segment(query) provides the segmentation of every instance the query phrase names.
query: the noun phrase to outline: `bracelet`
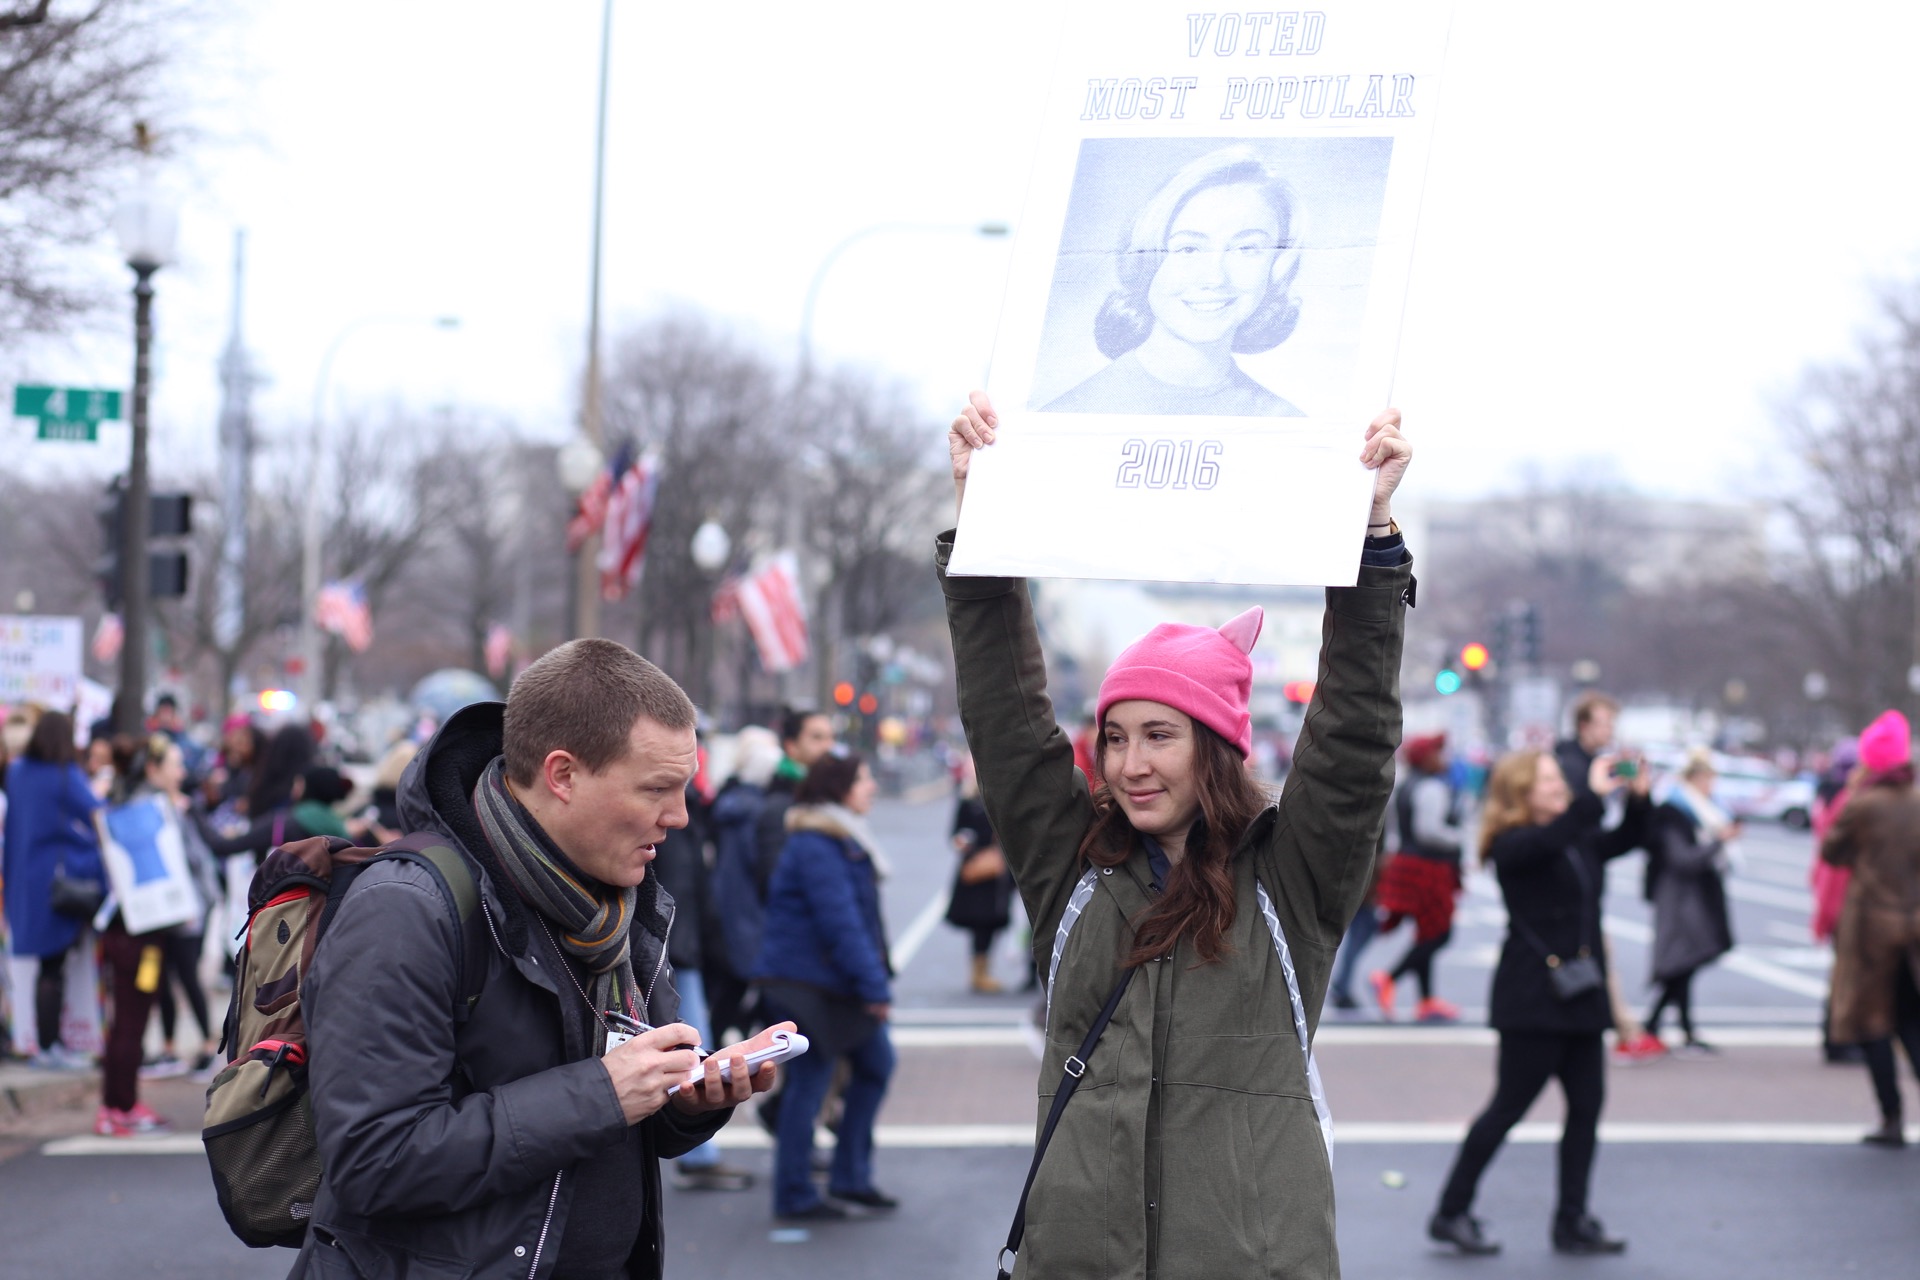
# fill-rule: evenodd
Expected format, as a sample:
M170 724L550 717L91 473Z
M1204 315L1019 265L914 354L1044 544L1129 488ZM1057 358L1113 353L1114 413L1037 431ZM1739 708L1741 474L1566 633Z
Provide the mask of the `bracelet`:
M1400 531L1396 520L1391 520L1383 524L1370 524L1366 527L1369 531L1369 536L1372 536L1370 531L1377 528L1388 530L1387 537Z

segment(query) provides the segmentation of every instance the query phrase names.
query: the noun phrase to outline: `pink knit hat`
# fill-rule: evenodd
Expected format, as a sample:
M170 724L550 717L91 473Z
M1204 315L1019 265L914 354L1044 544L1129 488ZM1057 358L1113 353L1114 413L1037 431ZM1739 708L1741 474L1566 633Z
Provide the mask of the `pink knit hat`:
M1888 710L1875 719L1861 734L1859 740L1860 763L1871 773L1884 773L1912 761L1911 727L1907 718L1897 710Z
M1219 734L1245 757L1251 756L1252 739L1249 706L1252 671L1249 655L1264 622L1263 610L1255 606L1218 629L1182 624L1161 624L1123 652L1107 671L1098 692L1096 720L1102 722L1113 703L1140 698L1162 703L1184 712Z

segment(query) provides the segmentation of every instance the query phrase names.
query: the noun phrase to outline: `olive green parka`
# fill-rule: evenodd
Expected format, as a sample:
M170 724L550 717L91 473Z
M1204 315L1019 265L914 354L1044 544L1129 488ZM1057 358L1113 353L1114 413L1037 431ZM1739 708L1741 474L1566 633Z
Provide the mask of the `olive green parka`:
M1401 727L1399 680L1405 610L1413 585L1410 560L1393 569L1362 568L1357 587L1328 589L1318 680L1283 793L1255 822L1233 854L1238 910L1221 960L1201 966L1186 942L1135 976L1059 1123L1032 1190L1015 1280L1328 1280L1339 1276L1331 1173L1280 961L1256 902L1256 876L1274 901L1294 962L1310 1030L1317 1026L1335 951L1362 898L1392 787ZM1090 793L1046 694L1045 669L1025 580L946 576L952 533L935 543L956 660L959 703L983 798L1033 924L1033 946L1044 974L1069 896L1085 870L1077 851L1093 814ZM1110 995L1132 943L1131 920L1148 906L1152 878L1145 850L1137 841L1129 862L1102 874L1059 962L1039 1083L1038 1115L1045 1117L1062 1071Z

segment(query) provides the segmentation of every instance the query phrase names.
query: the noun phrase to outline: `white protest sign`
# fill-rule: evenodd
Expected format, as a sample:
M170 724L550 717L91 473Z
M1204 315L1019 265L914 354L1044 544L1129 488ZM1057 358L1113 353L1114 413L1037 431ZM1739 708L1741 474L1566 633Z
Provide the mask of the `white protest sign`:
M74 706L82 673L82 619L75 617L0 615L0 704L36 703L66 711Z
M1388 402L1450 13L1438 0L1326 0L1315 10L1201 11L1189 0L1080 0L1068 17L995 346L989 391L1000 419L997 444L974 457L950 570L961 573L1299 585L1354 583L1372 479L1359 462L1365 424Z

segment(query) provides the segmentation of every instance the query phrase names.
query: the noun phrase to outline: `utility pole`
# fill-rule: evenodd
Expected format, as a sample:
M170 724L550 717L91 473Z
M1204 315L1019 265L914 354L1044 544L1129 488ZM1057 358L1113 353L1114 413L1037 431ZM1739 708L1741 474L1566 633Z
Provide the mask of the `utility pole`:
M589 317L585 379L583 393L582 432L586 440L604 455L605 449L601 399L601 314L602 254L609 67L613 0L604 0L600 53L591 251ZM598 565L601 537L597 530L589 534L576 553L572 632L575 637L597 636L600 630L600 594Z
M219 426L221 501L223 528L216 582L216 598L213 630L216 643L227 655L226 663L236 674L240 655L236 651L243 633L245 610L245 567L248 550L251 468L253 443L250 400L255 380L243 339L243 318L245 230L236 230L234 239L233 282L230 334L219 363L222 392ZM225 687L221 696L230 702L236 691Z

